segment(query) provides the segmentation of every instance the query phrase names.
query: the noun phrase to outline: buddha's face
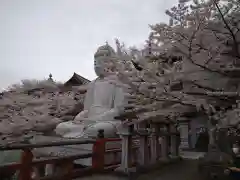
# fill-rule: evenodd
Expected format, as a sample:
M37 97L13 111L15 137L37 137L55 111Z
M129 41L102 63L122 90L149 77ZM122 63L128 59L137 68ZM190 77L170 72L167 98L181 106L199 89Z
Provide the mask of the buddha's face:
M95 57L94 62L94 66L95 72L98 77L105 77L115 72L115 68L113 62L112 62L114 58L113 57L105 56L97 56L99 57Z
M94 59L94 67L96 75L100 77L105 77L107 75L108 71L108 66L110 62L106 57L98 57Z
M106 77L109 73L113 71L113 63L112 63L115 56L115 52L114 51L110 46L106 45L101 47L100 47L96 53L95 52L94 59L94 67L96 75L100 77Z
M104 75L104 63L100 60L97 58L95 58L94 61L94 69L97 76L99 76L99 77Z

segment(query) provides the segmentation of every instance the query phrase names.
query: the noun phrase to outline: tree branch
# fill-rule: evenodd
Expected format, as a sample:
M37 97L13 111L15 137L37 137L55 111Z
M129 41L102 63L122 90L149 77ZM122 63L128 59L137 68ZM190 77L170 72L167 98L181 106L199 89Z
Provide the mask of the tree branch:
M217 3L216 0L213 0L213 1L215 5L218 10L218 12L219 12L222 19L226 27L230 33L234 42L234 50L236 54L237 57L240 58L240 55L238 51L238 43L234 33L233 32L229 25L224 17L224 16L221 10L220 9L220 8ZM236 64L237 66L237 61Z

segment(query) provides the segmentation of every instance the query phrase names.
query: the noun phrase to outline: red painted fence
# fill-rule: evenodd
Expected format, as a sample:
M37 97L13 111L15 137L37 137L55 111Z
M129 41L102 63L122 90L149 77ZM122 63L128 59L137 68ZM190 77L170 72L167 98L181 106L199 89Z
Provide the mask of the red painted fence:
M106 144L110 142L119 142L121 145L121 138L115 138L109 139L104 137L94 140L76 141L74 140L62 142L45 143L31 144L23 144L13 145L2 147L0 147L0 151L7 150L21 150L23 151L20 163L15 163L0 165L0 172L14 172L19 171L18 180L33 180L33 169L41 166L45 166L47 164L61 164L61 173L54 174L50 176L43 177L37 179L39 180L54 180L59 179L66 180L70 180L74 178L85 176L94 173L98 173L115 169L119 166L121 162L115 158L113 160L110 164L105 164L105 154L112 154L117 158L117 153L121 153L121 148L106 149ZM36 148L52 147L56 146L77 145L81 144L93 144L93 149L92 153L89 153L64 157L51 158L45 159L34 159L33 155L32 150ZM74 168L74 161L78 159L91 158L92 158L92 167L80 168ZM135 151L138 147L136 146L131 148ZM134 165L137 162L133 162Z

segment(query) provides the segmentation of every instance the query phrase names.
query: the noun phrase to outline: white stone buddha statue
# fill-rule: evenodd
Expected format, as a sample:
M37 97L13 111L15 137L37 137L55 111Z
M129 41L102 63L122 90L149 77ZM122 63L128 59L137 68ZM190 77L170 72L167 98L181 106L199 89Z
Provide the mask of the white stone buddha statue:
M73 121L60 123L56 128L55 132L65 138L95 137L97 136L98 130L103 129L105 137L117 137L117 128L121 125L121 121L114 118L119 115L123 109L124 97L124 93L122 88L108 81L109 77L113 75L114 67L112 61L117 59L116 54L112 47L107 44L106 45L99 47L97 51L94 56L94 65L95 71L98 77L90 83L88 85L87 92L85 97L84 106L84 110L77 115Z

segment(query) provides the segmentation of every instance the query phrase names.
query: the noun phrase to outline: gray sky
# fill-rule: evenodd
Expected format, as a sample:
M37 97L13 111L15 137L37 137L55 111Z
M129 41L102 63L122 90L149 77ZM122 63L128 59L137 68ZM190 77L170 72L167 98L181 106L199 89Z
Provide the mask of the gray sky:
M165 10L177 2L177 0L80 0L0 0L0 89L8 86L14 83L20 82L21 79L40 79L47 78L50 72L53 74L53 78L58 81L65 81L75 72L91 80L95 78L95 74L93 70L93 55L98 46L102 45L107 41L113 43L114 38L118 38L126 43L126 45L141 45L147 37L149 32L148 24L152 24L168 20L167 16L164 14Z

